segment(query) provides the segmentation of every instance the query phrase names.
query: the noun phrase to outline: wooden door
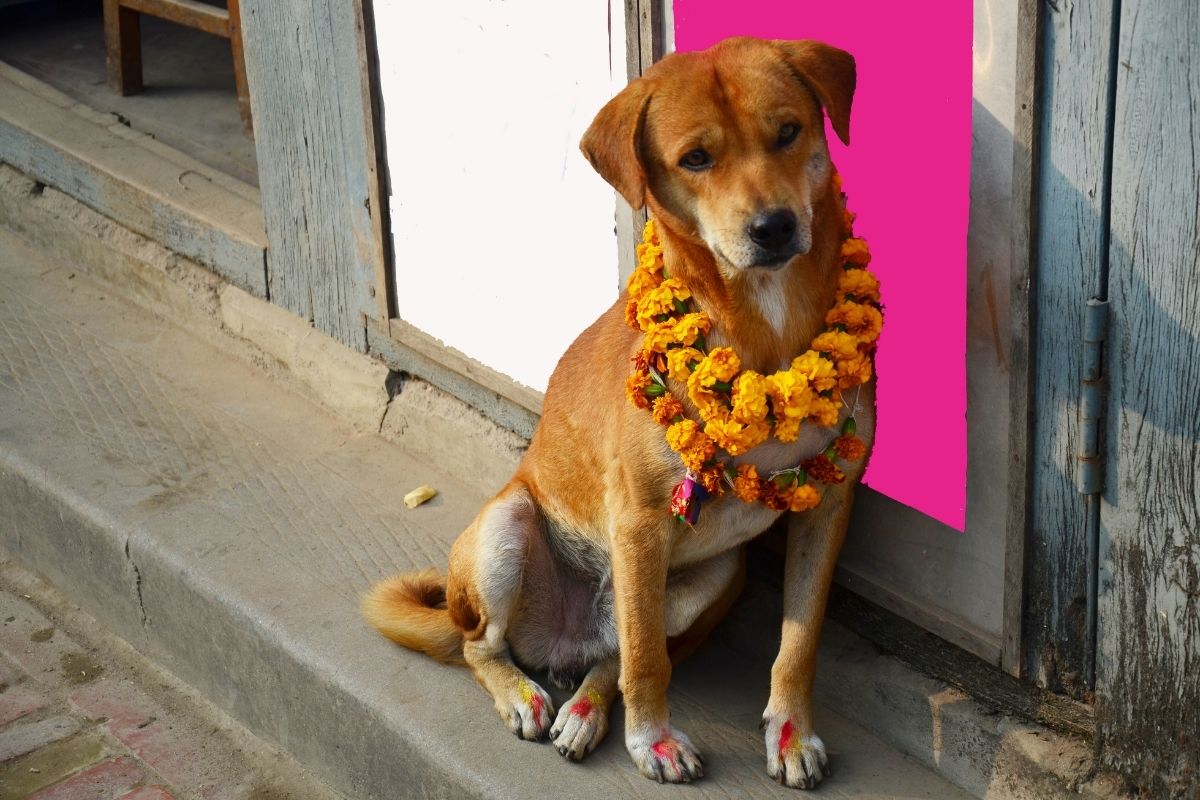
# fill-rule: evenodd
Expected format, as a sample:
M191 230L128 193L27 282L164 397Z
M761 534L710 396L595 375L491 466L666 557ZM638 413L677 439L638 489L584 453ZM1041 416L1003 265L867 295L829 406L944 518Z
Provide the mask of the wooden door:
M1191 0L1122 0L1120 8L1112 149L1112 189L1108 287L1110 312L1107 471L1100 513L1100 576L1097 675L1097 711L1105 761L1131 777L1153 797L1195 797L1200 785L1200 449L1200 161L1200 49L1200 5Z

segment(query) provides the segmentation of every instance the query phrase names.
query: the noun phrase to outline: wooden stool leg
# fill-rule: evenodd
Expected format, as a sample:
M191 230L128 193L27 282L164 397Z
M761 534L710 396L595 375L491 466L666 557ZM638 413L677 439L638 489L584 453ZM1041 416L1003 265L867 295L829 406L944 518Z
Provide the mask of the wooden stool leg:
M122 7L119 0L104 0L103 7L108 82L113 91L122 96L141 92L143 85L140 33L140 16L138 12Z
M252 115L248 85L246 75L241 26L239 0L228 0L229 26L229 37L231 45L235 77L236 88L241 118L247 135L253 136Z

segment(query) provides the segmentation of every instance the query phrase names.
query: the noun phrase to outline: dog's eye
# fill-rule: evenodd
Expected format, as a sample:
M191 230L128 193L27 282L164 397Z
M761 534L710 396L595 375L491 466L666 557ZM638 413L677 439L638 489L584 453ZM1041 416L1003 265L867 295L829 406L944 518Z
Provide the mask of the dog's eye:
M685 154L680 161L680 166L693 171L701 171L711 166L713 162L710 155L703 148L697 148Z
M795 141L801 129L799 124L789 123L782 126L779 131L778 138L778 146L785 147Z

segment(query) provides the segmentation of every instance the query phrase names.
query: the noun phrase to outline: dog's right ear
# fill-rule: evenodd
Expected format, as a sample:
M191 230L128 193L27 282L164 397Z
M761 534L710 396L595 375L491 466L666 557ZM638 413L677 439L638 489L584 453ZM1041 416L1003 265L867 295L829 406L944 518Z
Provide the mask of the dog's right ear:
M650 87L648 81L638 78L628 85L602 108L581 140L580 148L597 172L620 193L635 211L645 206L646 176L639 152L640 139L650 98Z

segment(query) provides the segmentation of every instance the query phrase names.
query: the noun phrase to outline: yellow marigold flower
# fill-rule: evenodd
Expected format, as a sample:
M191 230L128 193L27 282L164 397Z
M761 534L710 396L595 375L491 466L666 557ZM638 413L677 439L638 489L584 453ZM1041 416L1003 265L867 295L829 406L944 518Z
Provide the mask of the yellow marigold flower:
M628 398L633 404L639 408L646 409L650 408L650 402L644 391L651 382L650 376L647 372L641 371L635 371L626 380L625 390Z
M767 379L759 373L752 371L746 371L739 375L733 384L731 394L733 417L742 423L758 422L764 420L768 414L767 397Z
M777 422L776 436L785 441L795 440L793 435L791 439L784 439L780 433L779 423L785 419L798 421L807 417L809 405L814 394L807 378L800 370L791 369L777 372L765 379L765 387L772 400L773 407Z
M644 293L638 300L637 316L640 328L645 331L661 315L673 315L675 311L674 301L677 299L683 301L691 297L690 292L684 284L677 279L667 279L657 286Z
M728 347L721 347L713 350L703 358L689 380L704 388L709 388L716 382L730 382L740 369L740 359L735 351Z
M836 374L834 365L831 361L820 356L816 350L810 350L793 360L791 370L799 373L804 376L815 391L819 393L832 389L836 382Z
M687 382L692 373L690 363L697 363L703 359L704 355L694 347L681 347L667 350L666 354L668 365L668 374L671 379L680 381Z
M839 331L826 331L815 338L812 343L812 349L819 353L824 352L829 353L833 361L837 361L852 358L858 353L858 338L850 333Z
M668 429L666 437L669 446L681 455L682 460L687 468L696 471L702 469L705 463L715 455L715 446L709 436L704 433L694 421L686 419L671 425Z
M643 344L644 350L648 352L667 353L669 345L676 343L674 323L669 320L665 322L651 322L645 333Z
M642 237L644 242L655 243L657 242L656 220L652 219L648 219L644 227Z
M879 283L876 277L866 270L844 270L839 276L837 289L841 296L850 295L863 300L880 301Z
M831 427L837 424L840 409L838 404L833 399L819 396L814 398L811 406L809 415L812 420L823 427Z
M848 389L867 382L871 379L873 372L872 360L869 356L860 353L854 358L839 362L837 366L838 372L838 386L842 389Z
M871 257L868 245L864 239L851 237L846 239L842 244L841 253L843 260L849 264L864 267L870 263Z
M638 268L631 275L627 283L627 289L631 297L636 300L640 298L650 291L658 287L663 281L662 275L643 268Z
M760 479L755 466L751 464L742 464L737 467L737 476L733 482L733 493L744 502L754 502L758 500L761 492Z
M801 426L802 419L782 418L776 421L775 430L775 436L782 442L787 443L795 441L798 438Z
M711 327L711 322L705 314L696 312L686 314L675 323L675 337L678 342L687 346L691 346L699 336L707 334Z
M817 506L820 502L821 497L818 491L811 484L804 484L793 488L790 492L790 511L797 512L808 510Z
M704 430L718 447L735 456L745 452L764 441L769 433L769 427L763 423L741 424L726 416L709 420Z
M702 418L708 420L719 418L727 415L727 411L721 397L713 391L699 387L694 387L689 384L689 397L696 406Z
M699 428L696 422L688 419L670 425L666 434L666 440L671 449L677 452L682 452L693 442L699 432Z

